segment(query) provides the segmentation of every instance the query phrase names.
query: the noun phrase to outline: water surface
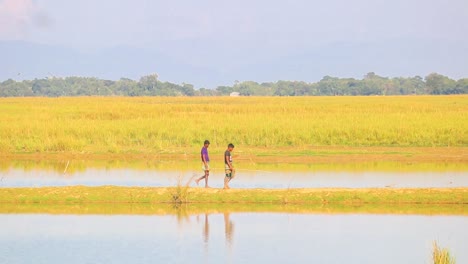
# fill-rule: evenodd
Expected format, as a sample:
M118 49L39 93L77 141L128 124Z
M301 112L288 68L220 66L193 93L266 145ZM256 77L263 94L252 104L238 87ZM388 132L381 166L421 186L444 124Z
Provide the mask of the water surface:
M378 187L391 187L395 188L410 187L424 188L435 187L468 187L468 173L455 171L421 172L384 172L362 171L333 172L327 171L273 171L251 170L239 170L231 185L235 188L308 188L331 187L357 188ZM39 169L20 169L12 168L0 172L0 187L30 187L83 185L88 186L114 185L119 186L145 186L164 187L177 185L179 181L183 184L190 182L190 186L196 186L194 182L189 180L194 176L199 177L203 172L185 171L119 169L86 169L82 171L68 173ZM214 170L211 174L209 182L212 187L223 187L223 172Z
M407 263L430 263L431 243L436 239L443 247L448 247L457 259L457 263L468 263L468 217L460 216L383 215L361 214L304 214L282 213L227 213L188 215L190 216L160 215L145 216L137 215L58 215L36 214L0 214L0 263L58 263L226 263Z

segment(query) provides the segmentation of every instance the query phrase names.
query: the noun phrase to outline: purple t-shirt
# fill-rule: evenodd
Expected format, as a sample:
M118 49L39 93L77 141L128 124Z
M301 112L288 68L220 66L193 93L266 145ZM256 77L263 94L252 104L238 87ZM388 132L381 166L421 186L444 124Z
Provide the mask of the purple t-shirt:
M208 163L210 161L207 148L203 147L202 146L201 153L201 158L203 163L203 157L205 157L205 159Z

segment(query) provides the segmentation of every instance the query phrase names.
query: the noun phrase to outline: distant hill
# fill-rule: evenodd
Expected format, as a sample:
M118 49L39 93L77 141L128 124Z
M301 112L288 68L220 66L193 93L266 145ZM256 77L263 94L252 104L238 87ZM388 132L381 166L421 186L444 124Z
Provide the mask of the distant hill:
M212 72L208 75L203 75L208 71L184 63L175 61L167 55L148 50L125 47L117 47L91 52L82 52L67 48L56 46L41 45L18 41L4 42L0 42L0 81L9 79L24 80L51 77L82 76L97 77L103 79L117 80L123 77L137 80L142 76L156 72L160 75L164 76L164 80L171 80L176 82L180 79L197 81L198 83L205 82L208 76L217 76L216 72ZM212 78L215 82L218 79Z
M387 42L344 44L338 43L311 48L306 52L297 51L286 54L264 52L250 58L234 55L242 54L242 50L233 50L231 55L205 62L197 61L193 58L182 58L177 54L166 54L155 51L128 47L116 47L87 52L56 46L37 44L20 41L0 41L0 82L8 79L21 80L31 80L36 78L76 76L96 77L102 79L117 80L123 77L137 80L142 76L157 72L161 79L176 83L189 83L198 88L215 88L222 85L231 85L237 80L241 81L250 80L261 82L276 80L294 80L310 82L316 82L325 76L362 78L365 73L372 71L389 76L424 76L432 72L447 74L444 70L448 68L460 70L452 72L453 77L460 78L468 75L467 67L468 51L463 43L454 43L435 41L419 45L420 41L395 40L393 44ZM447 50L460 55L456 57L447 56ZM205 50L198 55L211 52ZM195 48L192 52L197 52Z

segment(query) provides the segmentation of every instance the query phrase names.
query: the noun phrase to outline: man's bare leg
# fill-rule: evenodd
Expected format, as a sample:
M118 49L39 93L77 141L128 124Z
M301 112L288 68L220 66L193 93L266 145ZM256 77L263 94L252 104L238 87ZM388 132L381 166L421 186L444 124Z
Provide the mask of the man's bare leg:
M224 183L224 189L230 189L229 185L230 177L225 176Z
M203 179L205 179L205 188L209 188L208 183L209 171L205 171L205 175L195 180L196 184L199 185L199 182Z
M205 178L207 176L203 175L205 176L202 176L194 181L197 183L195 184L199 185L199 181Z
M199 178L195 180L196 184L199 185L199 181L201 181L201 180L206 178L207 177L207 173L205 170L205 174Z
M229 178L228 176L225 176L224 183L224 189L230 189L229 183L235 176L235 169L232 169L230 173L230 174Z
M205 171L205 177L204 175L205 181L205 188L209 188L208 183L209 171Z

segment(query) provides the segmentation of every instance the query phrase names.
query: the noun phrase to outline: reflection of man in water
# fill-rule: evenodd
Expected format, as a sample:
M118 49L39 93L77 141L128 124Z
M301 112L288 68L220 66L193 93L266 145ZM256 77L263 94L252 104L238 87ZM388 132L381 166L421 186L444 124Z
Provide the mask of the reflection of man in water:
M230 219L230 214L227 212L225 212L224 215L225 233L226 244L229 249L232 249L233 239L234 226L231 220Z
M209 240L209 227L208 214L205 214L205 220L203 234L203 238L206 246L208 244Z
M225 236L226 244L229 249L232 249L233 240L234 226L233 222L230 219L230 213L225 211L224 216ZM208 247L210 233L209 220L208 214L205 214L205 219L203 231L203 239L205 244L205 248L207 251Z
M204 244L204 254L207 258L209 255L209 239L210 231L208 217L208 213L205 213L204 224L202 235ZM197 218L198 220L198 215Z

